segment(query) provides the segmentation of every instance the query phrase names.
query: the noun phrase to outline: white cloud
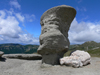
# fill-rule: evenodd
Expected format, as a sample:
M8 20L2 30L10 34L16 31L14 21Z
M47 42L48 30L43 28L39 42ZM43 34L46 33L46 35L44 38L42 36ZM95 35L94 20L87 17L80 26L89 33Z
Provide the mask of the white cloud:
M84 7L76 7L77 12L78 11L81 11L84 12L82 11L86 12L88 10Z
M87 41L93 41L100 42L100 24L98 23L84 22L80 22L79 24L75 18L71 25L69 33L69 39L72 45L73 44L77 44L75 43L80 44Z
M29 34L22 34L18 35L21 37L17 38L13 38L6 36L1 35L0 38L0 43L15 43L28 44L39 44L39 38L34 38L31 34L27 33Z
M25 33L21 28L19 25L21 23L18 21L21 20L20 21L24 22L22 21L24 21L23 15L19 14L20 13L15 14L15 12L11 10L0 10L0 43L16 43L31 44L39 44L39 39L34 37L32 37L34 36L28 33ZM19 20L18 20L17 19L18 17ZM16 18L15 16L16 14Z
M7 16L7 17L3 15L5 14L2 14L0 17L0 35L3 35L11 37L19 37L19 35L17 34L21 33L21 29L18 25L19 23L14 16ZM4 10L3 13L4 13L6 14ZM2 18L2 16L3 16L3 17Z
M81 0L75 0L78 2L76 3L81 3L83 1Z
M14 12L13 8L10 8L10 10L5 10L6 14L9 14L7 15L11 16L15 13Z
M20 24L21 25L25 27L24 23L25 21L32 22L35 20L35 15L31 14L33 15L25 14L27 15L20 13L22 12L18 12L16 13L13 8L10 8L10 10L4 9L5 10L0 10L0 43L16 43L31 44L39 44L39 38L35 37L31 34L30 35L27 31L27 33L23 31L24 29L25 28L21 28ZM15 7L17 9L21 9L21 5L19 4L17 0L10 0L10 2L9 2L11 6Z
M21 9L21 5L16 1L18 0L12 0L11 2L10 0L10 5L15 7L16 8Z
M0 10L0 18L4 18L6 15L6 13L4 11Z
M36 19L34 14L31 15L25 14L26 20L30 22L32 22Z
M25 17L23 16L19 13L15 13L16 17L22 22L24 22Z
M34 35L32 35L28 33L29 34L26 34L20 35L20 39L19 37L20 42L22 42L26 44L39 44L39 39L34 37L32 36Z

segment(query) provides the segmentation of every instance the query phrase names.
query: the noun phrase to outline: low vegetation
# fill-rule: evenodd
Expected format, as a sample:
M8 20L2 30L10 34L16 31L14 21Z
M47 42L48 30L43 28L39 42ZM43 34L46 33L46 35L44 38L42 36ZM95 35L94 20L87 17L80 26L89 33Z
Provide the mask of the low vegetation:
M6 54L19 54L17 53L30 54L38 52L37 51L38 45L27 45L13 44L0 44L0 51L2 51Z
M87 42L86 42L80 45L79 44L75 45L70 45L69 51L65 53L65 57L67 55L68 56L71 54L69 53L75 50L82 50L86 51L93 57L100 57L100 43L98 43L93 41L89 41Z
M100 57L100 48L96 49L87 51L92 57Z
M38 50L39 45L27 45L13 44L0 44L0 51L2 51L6 54L14 54L21 53L28 54L37 53L37 48ZM88 52L91 56L96 57L100 57L100 43L98 43L93 41L89 41L87 42L86 42L80 45L81 44L74 45L70 45L69 51L65 53L65 57L66 55L68 56L71 54L69 53L75 50L83 50Z

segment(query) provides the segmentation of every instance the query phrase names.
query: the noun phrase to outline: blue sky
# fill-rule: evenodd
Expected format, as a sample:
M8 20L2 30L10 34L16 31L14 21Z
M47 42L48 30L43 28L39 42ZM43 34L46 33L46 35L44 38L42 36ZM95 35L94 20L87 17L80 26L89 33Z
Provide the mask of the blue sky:
M79 44L83 43L87 41L93 41L100 42L100 9L99 10L100 4L100 0L0 0L0 43L15 43L32 44L39 44L39 35L41 34L41 30L40 19L43 13L47 10L55 6L63 5L67 5L71 6L75 8L77 12L76 16L71 25L69 32L69 39L71 44Z

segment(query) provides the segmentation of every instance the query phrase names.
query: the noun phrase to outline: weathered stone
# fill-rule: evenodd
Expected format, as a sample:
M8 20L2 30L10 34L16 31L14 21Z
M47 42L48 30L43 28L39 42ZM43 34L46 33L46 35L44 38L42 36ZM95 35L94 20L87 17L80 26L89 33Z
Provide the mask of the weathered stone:
M60 64L63 65L71 66L77 68L78 67L82 67L83 65L79 58L76 56L66 56L68 57L64 57L60 59Z
M76 14L76 10L72 7L64 5L59 6L55 7L54 7L46 11L41 17L41 26L42 26L41 30L40 41L40 45L38 49L38 53L42 55L43 59L43 61L41 62L54 65L56 64L59 64L59 60L62 56L63 58L63 54L68 51L69 46L68 33L68 32L70 25Z
M60 64L63 65L68 65L78 68L76 67L81 67L86 65L89 64L90 64L91 60L91 56L89 55L90 54L84 51L77 50L75 51L71 54L71 56L64 57L60 59Z
M82 62L84 66L90 63L91 59L91 57L89 53L84 51L78 50L77 50L71 54L71 56L75 56L79 57L81 62Z
M1 51L0 51L0 57L3 57L1 56L5 53Z
M31 60L41 60L42 58L42 56L38 54L6 54L1 57L10 58L22 59Z

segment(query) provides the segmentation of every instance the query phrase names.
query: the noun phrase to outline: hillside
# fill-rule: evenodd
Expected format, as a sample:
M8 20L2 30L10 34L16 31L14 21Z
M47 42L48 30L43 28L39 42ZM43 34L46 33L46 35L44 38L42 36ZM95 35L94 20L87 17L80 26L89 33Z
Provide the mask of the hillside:
M12 54L23 53L27 53L25 54L29 53L32 53L37 52L38 45L27 45L13 44L0 44L0 51L2 51L6 54Z
M6 54L12 54L23 53L27 54L36 53L39 46L40 45L27 45L13 44L0 44L0 51L2 51ZM69 51L64 55L69 55L71 51L78 50L83 50L87 51L92 55L90 56L95 56L100 57L100 43L98 43L93 41L89 41L82 44L72 45L70 45Z
M93 41L89 41L87 42L86 42L80 45L71 45L69 49L72 50L87 50L85 51L90 50L98 49L100 47L100 43L95 42Z
M81 44L75 45L70 45L69 51L66 53L65 52L65 56L68 55L70 55L70 51L71 52L75 50L83 50L88 52L91 56L96 57L100 57L100 43L98 43L93 41L89 41L87 42L86 42L80 45Z
M92 56L95 57L100 57L100 48L97 49L91 50L86 51Z

